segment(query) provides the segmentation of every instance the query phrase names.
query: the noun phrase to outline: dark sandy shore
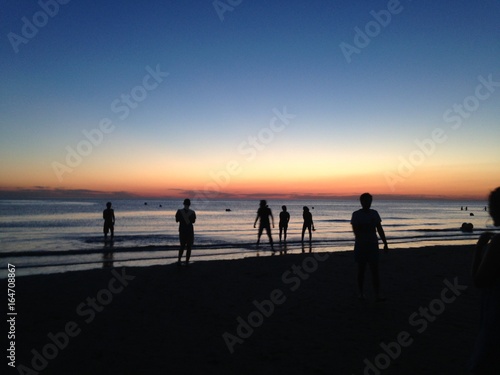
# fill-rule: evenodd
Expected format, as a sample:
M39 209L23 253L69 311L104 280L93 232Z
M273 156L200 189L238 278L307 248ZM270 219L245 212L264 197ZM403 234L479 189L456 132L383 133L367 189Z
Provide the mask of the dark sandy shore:
M395 250L381 256L382 287L388 301L374 303L368 278L366 302L356 298L355 269L352 252L322 253L251 258L242 260L198 262L186 268L173 265L144 268L107 269L42 276L19 277L16 281L16 366L25 366L21 372L7 366L8 373L77 375L82 374L423 374L466 374L466 363L472 349L479 323L479 291L472 286L469 274L473 248L469 246L441 247Z

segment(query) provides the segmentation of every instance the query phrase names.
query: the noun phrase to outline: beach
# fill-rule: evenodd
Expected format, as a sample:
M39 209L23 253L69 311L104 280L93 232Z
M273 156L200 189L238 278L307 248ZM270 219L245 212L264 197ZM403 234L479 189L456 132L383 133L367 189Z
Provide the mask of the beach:
M411 249L400 249L381 254L380 261L382 292L388 299L384 302L374 302L369 272L366 279L366 301L358 300L355 275L356 270L352 252L327 252L254 257L235 260L198 261L185 268L174 265L143 267L113 268L16 278L15 364L19 371L9 368L9 373L34 374L277 374L467 374L466 364L472 350L479 325L479 291L471 285L470 268L474 246L435 246Z

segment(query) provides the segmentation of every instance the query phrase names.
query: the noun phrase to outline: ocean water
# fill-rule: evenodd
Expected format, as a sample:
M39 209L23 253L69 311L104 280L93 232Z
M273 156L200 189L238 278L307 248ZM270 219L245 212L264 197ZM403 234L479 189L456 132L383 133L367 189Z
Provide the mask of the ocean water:
M102 226L102 214L106 201L100 200L0 200L0 277L6 277L7 264L14 264L18 275L50 273L115 266L144 266L173 263L176 259L178 248L178 226L174 217L176 210L182 207L182 200L121 200L113 201L116 219L115 239L112 245L103 241ZM390 248L403 248L442 244L474 244L481 232L494 229L493 223L485 209L486 202L476 201L461 202L441 200L375 200L372 207L380 213ZM339 200L284 201L276 200L267 201L275 216L275 227L273 234L276 250L288 253L299 253L303 251L338 251L351 250L354 242L350 222L352 212L360 208L357 200ZM257 231L253 226L259 202L246 200L220 201L215 200L208 202L193 202L191 208L196 211L195 242L191 260L230 259L252 256L266 256L272 254L266 235L262 236L260 249L255 246ZM313 244L303 247L300 241L302 224L302 206L308 206L312 213L316 230L313 234ZM278 245L278 222L282 204L286 205L291 216L286 247ZM463 233L459 229L464 221L474 224L474 233Z

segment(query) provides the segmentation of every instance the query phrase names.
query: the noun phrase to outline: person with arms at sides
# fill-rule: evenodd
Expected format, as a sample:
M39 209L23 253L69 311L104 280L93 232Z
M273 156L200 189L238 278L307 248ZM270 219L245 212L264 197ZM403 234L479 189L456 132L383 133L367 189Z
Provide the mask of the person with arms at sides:
M280 213L279 219L280 217L279 224L279 240L281 243L282 239L282 235L283 233L283 238L285 242L287 238L287 234L288 224L290 220L290 215L288 211L287 213L287 208L284 204Z
M376 301L382 301L386 300L380 295L379 262L379 248L377 232L384 244L384 250L388 251L388 245L382 225L380 216L376 210L371 209L373 197L369 193L365 193L360 196L360 201L362 208L352 213L351 223L355 238L354 255L358 268L357 278L359 294L359 299L364 300L365 296L363 291L364 285L364 277L367 263L369 265L371 272Z
M114 211L111 207L112 205L111 201L106 203L106 208L103 212L104 225L103 228L105 242L107 239L108 232L110 232L110 237L112 242L114 238L114 232L115 218Z
M180 267L182 258L185 248L186 250L186 261L185 263L188 267L191 254L192 246L194 242L194 229L193 225L196 220L196 216L195 211L191 210L190 207L191 203L190 199L185 199L183 203L184 207L182 209L178 209L175 216L176 222L180 223L179 224L179 231L180 247L178 255L178 261L177 263Z

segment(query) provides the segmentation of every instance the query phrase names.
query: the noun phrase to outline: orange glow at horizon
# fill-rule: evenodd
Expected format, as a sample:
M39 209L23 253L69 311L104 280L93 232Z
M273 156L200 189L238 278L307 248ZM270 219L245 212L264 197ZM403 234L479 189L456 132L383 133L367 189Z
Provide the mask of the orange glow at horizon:
M426 165L418 167L409 174L402 176L393 170L391 175L381 162L368 161L363 165L358 161L350 163L344 162L341 169L325 158L315 162L292 163L274 158L272 163L265 164L258 160L253 163L216 163L210 158L194 163L192 159L161 158L159 154L150 155L147 159L136 158L131 154L119 161L96 158L87 160L71 172L65 174L62 182L58 181L52 169L48 170L39 163L35 164L31 170L21 172L11 168L4 169L9 180L0 185L0 189L31 189L41 187L49 189L76 190L84 189L103 192L127 192L138 196L159 197L183 197L188 193L201 193L214 198L227 196L242 197L250 195L265 194L288 197L298 195L319 196L351 196L367 191L375 195L428 196L453 198L470 197L481 199L486 197L489 192L500 184L498 178L499 172L497 163L443 165Z

